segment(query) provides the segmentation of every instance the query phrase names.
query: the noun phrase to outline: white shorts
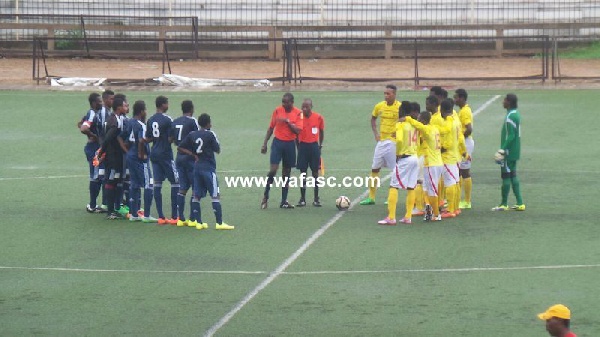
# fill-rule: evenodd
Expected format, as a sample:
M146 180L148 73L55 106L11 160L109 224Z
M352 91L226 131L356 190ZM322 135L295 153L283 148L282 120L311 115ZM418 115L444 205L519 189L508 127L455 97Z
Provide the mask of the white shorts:
M458 183L459 181L459 168L457 164L456 163L454 164L444 164L443 169L444 167L442 176L444 181L444 186L447 187L452 186Z
M395 141L389 140L384 140L378 142L375 148L373 158L372 169L379 169L385 167L392 169L396 166L396 145Z
M424 156L419 156L418 159L419 170L418 175L418 180L422 182L424 181L424 160L425 160Z
M438 187L439 182L443 171L443 166L430 166L425 168L425 178L423 183L423 187L426 192L428 196L433 196L431 197L439 196Z
M417 183L418 169L418 158L415 156L410 156L399 159L393 171L390 183L390 186L396 188L400 188L405 190L409 188L414 189Z
M465 144L469 158L468 160L461 161L459 164L459 168L462 169L470 169L471 167L472 156L474 149L474 141L472 137L469 137L465 139Z

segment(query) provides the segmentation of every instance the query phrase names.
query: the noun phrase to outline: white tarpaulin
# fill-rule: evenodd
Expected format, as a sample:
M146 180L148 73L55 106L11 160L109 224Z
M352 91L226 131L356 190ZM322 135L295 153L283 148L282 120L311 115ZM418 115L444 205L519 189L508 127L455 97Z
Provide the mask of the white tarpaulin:
M50 78L50 86L101 86L105 82L106 78L91 78L71 77L69 78L65 77L60 78Z
M265 87L269 87L273 85L268 79L254 80L241 80L219 79L193 78L170 74L164 74L156 79L154 79L164 85L173 86L201 87L224 86L242 86Z

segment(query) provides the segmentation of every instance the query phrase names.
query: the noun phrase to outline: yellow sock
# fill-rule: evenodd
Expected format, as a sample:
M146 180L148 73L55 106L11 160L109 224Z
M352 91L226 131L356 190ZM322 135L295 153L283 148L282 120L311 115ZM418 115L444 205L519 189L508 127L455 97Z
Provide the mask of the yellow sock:
M471 202L472 182L472 178L470 177L468 178L463 179L463 188L465 197L465 201L470 203Z
M445 187L443 178L441 178L438 185L438 190L439 192L438 197L438 201L441 202L446 199L445 192Z
M439 197L437 196L427 196L431 206L432 206L433 213L436 217L437 216L440 214L439 211Z
M415 190L407 190L406 203L406 212L404 217L409 219L412 217L412 213L413 205L415 204L416 192Z
M456 208L455 199L456 189L455 184L446 188L446 195L448 203L447 211L453 213L455 212Z
M376 184L374 180L372 180L370 181L369 192L369 198L372 198L370 199L375 200L375 196L376 194L377 188ZM379 172L371 172L371 176L372 178L379 177Z
M455 203L454 201L455 211L456 211L460 210L459 205L460 205L461 195L461 188L460 184L456 183L455 186L456 191L455 194L455 199L454 197Z
M391 187L390 187L388 195L388 218L391 219L396 219L396 210L398 198L398 189Z
M424 210L424 206L425 202L424 197L424 193L423 189L422 184L417 184L417 185L414 191L415 191L415 207L420 210Z
M456 202L457 208L459 204L461 199L462 189L462 176L461 178L460 176L459 181L456 185L457 193L456 195L457 203Z

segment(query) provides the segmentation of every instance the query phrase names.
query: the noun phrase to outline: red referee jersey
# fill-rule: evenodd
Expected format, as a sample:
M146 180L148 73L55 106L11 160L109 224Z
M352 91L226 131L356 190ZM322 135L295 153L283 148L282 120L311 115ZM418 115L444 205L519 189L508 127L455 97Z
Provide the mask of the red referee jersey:
M269 127L274 129L274 136L278 139L284 141L291 141L296 139L296 134L293 133L289 125L284 121L276 121L279 119L289 119L291 124L293 124L302 130L303 126L302 119L303 121L303 114L301 110L295 107L294 106L288 114L282 106L278 106L274 111L272 115Z
M298 138L299 142L307 143L311 143L318 142L321 130L324 130L324 121L323 117L319 114L313 111L309 117L303 119L303 127L301 132L299 133Z

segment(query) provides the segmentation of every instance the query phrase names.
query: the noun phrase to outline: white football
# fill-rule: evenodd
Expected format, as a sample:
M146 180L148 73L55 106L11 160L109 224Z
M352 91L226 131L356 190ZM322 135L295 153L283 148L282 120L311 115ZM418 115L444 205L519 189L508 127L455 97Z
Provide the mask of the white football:
M336 200L336 207L340 210L347 210L350 206L351 202L349 198L345 196L339 196Z

